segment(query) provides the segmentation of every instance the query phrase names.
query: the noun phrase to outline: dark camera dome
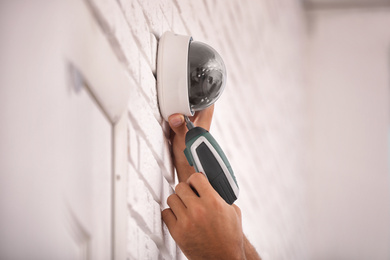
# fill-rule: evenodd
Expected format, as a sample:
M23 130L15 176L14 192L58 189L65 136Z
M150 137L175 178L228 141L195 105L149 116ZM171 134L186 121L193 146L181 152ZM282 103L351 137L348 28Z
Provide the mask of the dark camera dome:
M191 108L194 111L202 110L213 104L217 100L224 90L226 79L226 69L223 61L219 54L212 48L206 44L200 42L192 41L189 47L189 100Z

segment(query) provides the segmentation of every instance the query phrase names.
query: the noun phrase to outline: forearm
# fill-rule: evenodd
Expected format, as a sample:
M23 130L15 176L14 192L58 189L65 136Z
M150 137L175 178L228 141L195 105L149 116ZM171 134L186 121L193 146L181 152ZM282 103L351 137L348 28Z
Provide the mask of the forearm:
M256 250L249 241L244 234L244 247L245 255L247 260L261 260L261 259Z

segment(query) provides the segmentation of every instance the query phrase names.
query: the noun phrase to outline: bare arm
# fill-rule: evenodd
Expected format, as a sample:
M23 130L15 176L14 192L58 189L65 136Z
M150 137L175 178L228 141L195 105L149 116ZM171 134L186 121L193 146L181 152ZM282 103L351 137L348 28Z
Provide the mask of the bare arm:
M170 196L167 201L170 208L164 210L162 213L163 220L166 224L172 236L183 252L190 259L240 259L261 260L255 249L250 243L242 232L241 213L240 209L235 205L230 205L226 203L212 187L206 178L200 173L195 173L194 168L189 165L184 155L186 129L183 116L177 114L170 117L172 150L174 159L174 163L178 174L178 178L180 183L176 186L175 193ZM212 106L207 109L198 113L191 119L197 125L209 130L212 118L214 107Z
M261 259L255 248L252 245L246 237L244 234L244 247L245 255L247 260L261 260Z
M188 259L246 259L244 249L244 236L242 230L240 209L236 206L227 204L212 187L204 175L200 173L195 173L188 178L188 182L182 182L177 185L175 190L176 194L171 195L167 201L170 208L166 209L162 212L162 217L174 239Z

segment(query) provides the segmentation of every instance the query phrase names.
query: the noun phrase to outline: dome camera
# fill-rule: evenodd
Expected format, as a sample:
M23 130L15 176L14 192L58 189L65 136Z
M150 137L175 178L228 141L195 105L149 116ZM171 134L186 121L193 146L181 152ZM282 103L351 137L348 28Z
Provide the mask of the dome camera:
M171 32L165 32L159 42L157 62L157 85L159 105L161 113L164 119L168 121L169 116L176 113L184 114L186 123L188 130L185 137L185 147L184 154L190 166L193 166L197 172L203 173L209 181L211 185L226 202L231 204L237 199L239 192L239 188L232 169L226 156L219 145L210 133L204 128L197 126L195 127L188 117L194 115L195 111L203 110L216 102L224 90L226 79L226 68L219 54L212 48L204 43L193 41L190 36L178 35Z
M171 32L165 32L161 37L158 48L157 69L157 85L159 105L162 116L166 121L171 114L180 113L189 116L194 115L195 111L203 110L214 103L220 96L224 90L226 79L226 69L223 61L219 54L211 47L206 44L192 40L192 36L178 35Z

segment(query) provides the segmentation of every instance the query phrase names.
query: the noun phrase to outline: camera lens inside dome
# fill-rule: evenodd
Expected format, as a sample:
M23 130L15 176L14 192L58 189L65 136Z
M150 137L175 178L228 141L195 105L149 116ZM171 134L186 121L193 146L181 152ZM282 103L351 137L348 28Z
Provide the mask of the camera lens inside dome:
M202 110L213 104L219 97L222 93L225 85L226 77L226 69L223 60L217 52L209 46L200 42L194 41L190 43L189 50L189 100L192 110L195 111Z

